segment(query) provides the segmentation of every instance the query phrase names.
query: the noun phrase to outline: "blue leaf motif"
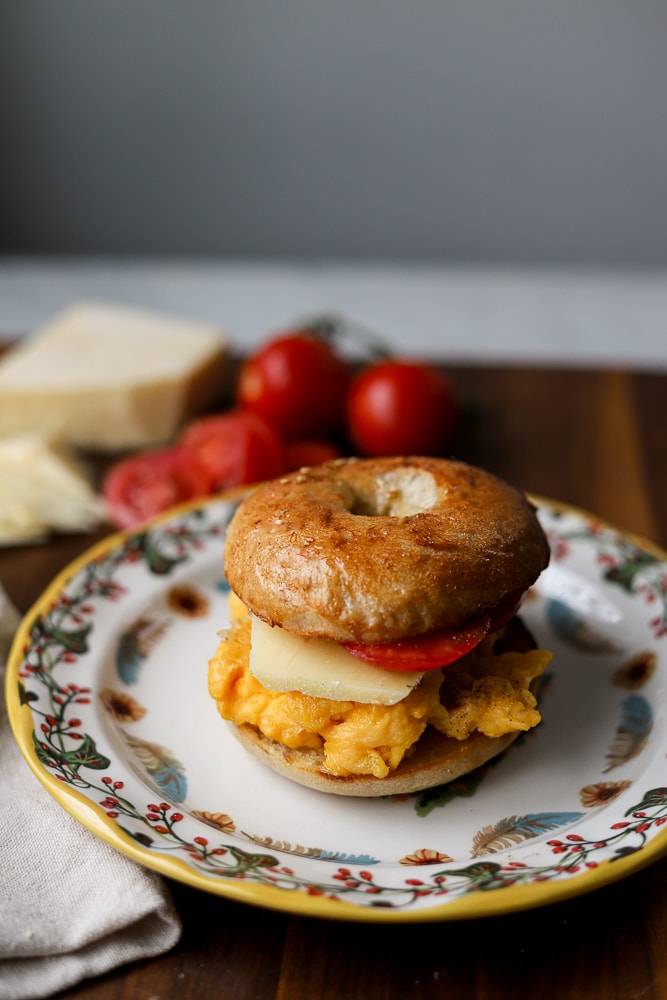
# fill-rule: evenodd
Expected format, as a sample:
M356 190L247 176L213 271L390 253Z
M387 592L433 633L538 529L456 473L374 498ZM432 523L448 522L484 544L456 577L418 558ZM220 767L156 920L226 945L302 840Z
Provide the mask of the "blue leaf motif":
M579 650L591 653L604 653L613 651L615 647L608 638L593 629L590 624L584 619L566 602L553 598L548 600L546 607L546 616L550 626L556 635L565 642Z
M130 685L137 683L139 675L139 670L152 649L165 632L168 626L168 620L155 616L143 616L135 621L120 637L116 651L116 668L118 676L125 684Z
M348 854L323 850L319 856L321 860L349 864L368 866L378 864L378 859L370 855L362 854Z
M123 732L124 737L128 745L158 787L170 801L179 803L184 801L187 795L187 780L183 764L175 757L171 751L156 743L149 742Z
M621 721L617 729L615 738L606 756L607 763L604 773L623 765L640 754L647 742L653 727L653 712L650 704L643 695L633 694L623 701Z
M507 817L478 831L473 840L471 856L476 857L508 849L515 845L576 821L584 814L577 812L557 812L555 813L538 813Z

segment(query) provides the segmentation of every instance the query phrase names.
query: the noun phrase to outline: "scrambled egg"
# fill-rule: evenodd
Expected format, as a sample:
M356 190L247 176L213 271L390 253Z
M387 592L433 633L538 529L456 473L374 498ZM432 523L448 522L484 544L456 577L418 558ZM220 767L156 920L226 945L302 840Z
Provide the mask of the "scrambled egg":
M490 737L532 728L541 721L529 683L545 669L553 655L542 650L494 655L491 636L472 652L447 668L427 671L419 685L398 704L386 706L349 701L336 701L293 692L281 693L268 690L255 679L248 669L251 623L248 615L234 620L209 665L209 690L223 718L239 725L246 723L256 727L266 736L289 747L322 749L326 772L336 776L367 774L382 778L395 769L429 724L447 736L461 741L477 730Z

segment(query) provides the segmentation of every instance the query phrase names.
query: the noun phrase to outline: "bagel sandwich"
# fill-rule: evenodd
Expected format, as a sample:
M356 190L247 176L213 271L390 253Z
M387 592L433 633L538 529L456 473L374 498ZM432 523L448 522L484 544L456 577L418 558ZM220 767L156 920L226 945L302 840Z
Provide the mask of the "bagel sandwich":
M370 797L414 792L450 781L489 761L540 721L535 692L552 654L539 648L517 614L524 597L549 562L549 546L532 505L522 493L486 471L458 461L424 457L342 459L299 470L259 486L242 501L228 527L223 565L230 588L230 621L209 664L209 694L243 746L279 774L309 787L334 794Z

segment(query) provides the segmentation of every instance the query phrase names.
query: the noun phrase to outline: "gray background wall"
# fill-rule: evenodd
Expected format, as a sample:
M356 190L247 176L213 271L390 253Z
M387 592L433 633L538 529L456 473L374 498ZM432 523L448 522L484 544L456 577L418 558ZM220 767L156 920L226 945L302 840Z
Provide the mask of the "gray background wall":
M60 254L150 254L319 257L433 258L456 261L664 265L667 261L667 3L663 0L340 0L47 0L0 0L0 251Z

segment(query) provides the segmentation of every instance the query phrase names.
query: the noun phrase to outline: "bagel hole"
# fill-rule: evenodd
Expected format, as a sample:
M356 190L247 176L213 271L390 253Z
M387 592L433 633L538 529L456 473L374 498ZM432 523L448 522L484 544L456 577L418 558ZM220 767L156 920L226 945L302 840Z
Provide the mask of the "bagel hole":
M424 512L432 508L438 502L438 491L435 480L431 473L415 468L407 468L393 470L378 476L373 489L363 491L355 488L353 502L350 508L351 513L363 516L386 516L405 517Z

